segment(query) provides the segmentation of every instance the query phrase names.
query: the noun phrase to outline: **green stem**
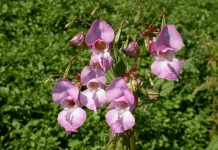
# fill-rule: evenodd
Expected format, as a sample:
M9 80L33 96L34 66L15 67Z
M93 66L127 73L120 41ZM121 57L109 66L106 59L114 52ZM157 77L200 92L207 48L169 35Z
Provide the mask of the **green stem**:
M216 117L217 109L217 104L216 93L215 95L216 91L215 91L216 89L215 88L217 87L213 86L212 91L212 114L211 116L213 121L212 122L211 138L213 139L217 134L217 115ZM213 59L211 63L212 73L212 83L215 84L216 84L216 61L214 60Z
M130 140L130 150L136 150L135 141L136 141L135 138L134 130L133 128L131 133Z

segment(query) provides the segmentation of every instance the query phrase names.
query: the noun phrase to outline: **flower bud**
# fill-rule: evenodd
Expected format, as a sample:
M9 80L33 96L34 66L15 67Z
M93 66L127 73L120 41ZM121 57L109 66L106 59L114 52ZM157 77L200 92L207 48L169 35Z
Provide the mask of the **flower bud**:
M137 41L134 40L132 41L128 44L127 48L124 49L125 53L131 56L132 57L137 58L139 55L139 49Z
M85 45L85 38L82 32L79 32L78 34L73 37L70 41L70 44L78 47L83 48Z

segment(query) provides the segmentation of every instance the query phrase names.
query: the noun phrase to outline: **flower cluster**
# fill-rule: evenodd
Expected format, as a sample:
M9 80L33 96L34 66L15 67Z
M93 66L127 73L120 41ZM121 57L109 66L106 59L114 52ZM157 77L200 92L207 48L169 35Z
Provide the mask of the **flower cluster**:
M108 103L110 103L108 107L109 110L106 115L106 120L108 124L112 129L112 137L117 133L121 133L133 127L135 123L135 119L132 113L136 105L137 101L133 93L127 85L126 81L121 77L116 78L106 89L106 75L107 71L111 68L113 62L113 58L109 52L111 45L110 45L114 38L114 30L108 23L103 20L95 20L92 24L85 37L82 32L78 33L74 38L70 40L70 44L82 48L86 46L92 51L92 55L90 61L90 65L84 67L80 75L80 81L82 86L86 87L86 90L80 92L78 87L65 78L59 79L52 92L53 100L61 105L65 109L59 113L58 117L58 121L62 127L64 127L68 135L72 132L77 132L77 129L85 122L86 118L86 114L82 107L85 106L96 113L98 108ZM135 58L138 54L138 45L136 41L132 41L125 50L126 53Z
M116 134L122 133L133 127L135 123L135 119L133 113L138 103L138 99L135 92L142 83L140 79L138 70L141 70L135 64L129 71L124 73L121 77L115 78L108 86L107 83L106 75L113 65L113 57L110 52L114 38L114 30L105 20L95 20L92 24L86 35L81 32L76 35L75 37L70 40L70 44L71 44L80 48L89 48L92 52L89 65L84 67L79 77L79 84L75 84L65 78L62 78L58 80L52 92L52 96L54 101L62 106L63 110L58 114L58 123L66 130L67 135L73 132L77 132L77 129L86 121L86 113L82 107L84 106L96 113L98 108L104 105L108 105L108 111L105 116L106 122L112 130L112 138ZM174 55L183 47L183 41L175 26L167 23L158 34L157 38L153 37L158 33L158 29L151 27L142 32L142 35L147 38L150 43L149 46L149 51L155 60L151 67L151 71L157 76L169 80L174 80L178 81L178 75L181 71L182 61L175 58ZM139 47L137 41L133 40L122 50L131 57L137 59L140 55ZM81 91L77 85L82 85L85 90Z

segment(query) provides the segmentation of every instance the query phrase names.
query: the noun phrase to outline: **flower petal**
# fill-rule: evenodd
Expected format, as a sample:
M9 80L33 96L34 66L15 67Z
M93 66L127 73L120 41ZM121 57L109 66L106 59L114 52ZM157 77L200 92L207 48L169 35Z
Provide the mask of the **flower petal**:
M135 119L131 112L127 110L123 110L113 109L107 112L105 117L106 119L107 124L112 128L112 136L115 133L121 133L133 127L135 123Z
M86 68L85 66L81 73L81 81L82 85L86 85L88 84L90 80L95 79L99 82L102 86L106 84L106 79L105 74L101 69L90 66L86 66Z
M78 100L79 90L77 86L68 80L63 78L61 79L59 79L56 84L54 88L53 87L52 96L54 101L62 105L64 104L67 99L75 100L74 101L76 104Z
M96 94L94 99L97 100L98 104L97 102L97 108L107 103L107 101L106 92L102 89L100 89L96 91Z
M106 52L102 54L98 54L94 53L93 54L91 57L91 61L95 66L97 66L95 65L100 66L100 68L104 70L104 72L107 72L110 68L113 62L113 59L110 55L110 53Z
M106 119L107 124L111 127L109 128L112 128L112 132L115 133L120 133L124 131L124 129L122 125L122 120L120 119L119 110L115 109L111 109L113 110L110 110L107 112L105 117Z
M126 130L130 129L134 126L135 122L135 118L134 117L130 111L125 111L122 115L122 121L123 129Z
M108 101L112 102L114 100L124 95L123 94L123 93L120 88L114 88L109 90L108 91L107 89L106 94Z
M108 91L115 88L125 89L128 88L126 81L122 78L120 77L118 77L112 81L109 86L108 86L106 91Z
M95 111L93 112L97 112L97 108L96 103L94 98L95 90L87 89L85 90L84 91L80 93L80 100L82 104L83 105L84 105L89 109Z
M179 51L182 47L183 46L183 42L182 38L180 34L177 30L175 26L171 24L168 24L164 26L161 31L157 39L156 44L156 50L160 52L166 52L170 50L171 51L175 51L175 52Z
M124 96L126 100L128 105L129 105L131 111L134 111L132 110L136 107L137 103L137 100L136 102L135 97L132 92L128 89L124 90Z
M65 109L58 114L58 119L57 119L60 125L66 130L68 136L71 132L77 132L77 129L85 122L86 118L86 114L84 110L78 107L74 107L76 108L69 109Z
M174 80L178 81L178 75L181 71L182 61L179 60L175 58L170 59L172 60L166 59L159 59L155 60L155 62L153 63L151 67L151 71L157 76L160 78L163 78L169 80Z
M111 43L113 41L114 37L114 33L113 29L106 21L102 20L95 20L92 24L86 36L85 41L86 43L89 47L93 45L95 41L100 39L107 43Z

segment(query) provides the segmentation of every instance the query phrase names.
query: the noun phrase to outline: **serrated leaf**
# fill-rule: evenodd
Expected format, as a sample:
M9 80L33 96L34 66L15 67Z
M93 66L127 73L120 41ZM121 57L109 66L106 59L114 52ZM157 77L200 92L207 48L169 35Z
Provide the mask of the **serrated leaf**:
M155 81L154 88L156 89L160 89L163 84L165 80L161 78L159 78Z
M112 69L110 69L106 74L107 82L109 82L110 83L113 79L114 81L115 77L114 73Z
M185 60L182 66L183 70L188 71L186 72L190 72L197 73L198 71L194 64L194 60L191 58L186 60Z
M215 136L217 137L213 137L215 138L211 141L206 149L207 150L217 150L218 148L218 136Z
M173 90L174 86L175 86L174 81L166 81L163 85L161 89L160 96L166 97L164 96L166 96Z

